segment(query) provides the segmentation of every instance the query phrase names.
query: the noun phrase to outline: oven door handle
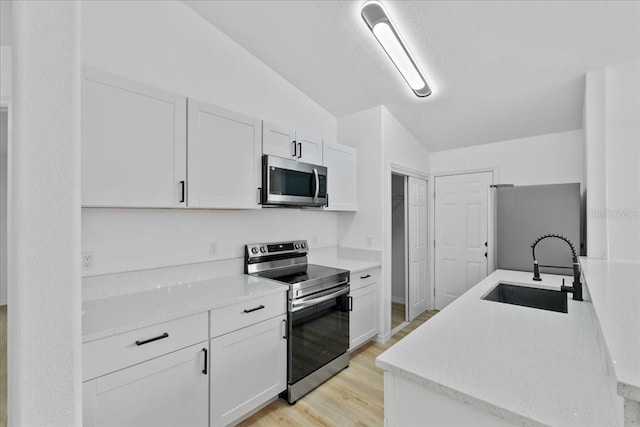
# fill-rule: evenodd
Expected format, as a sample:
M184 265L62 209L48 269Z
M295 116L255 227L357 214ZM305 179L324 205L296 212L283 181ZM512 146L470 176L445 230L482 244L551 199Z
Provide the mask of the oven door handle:
M303 308L327 301L342 295L348 294L350 291L350 287L348 282L342 282L347 284L343 286L338 290L325 295L300 302L292 302L292 311L296 311Z

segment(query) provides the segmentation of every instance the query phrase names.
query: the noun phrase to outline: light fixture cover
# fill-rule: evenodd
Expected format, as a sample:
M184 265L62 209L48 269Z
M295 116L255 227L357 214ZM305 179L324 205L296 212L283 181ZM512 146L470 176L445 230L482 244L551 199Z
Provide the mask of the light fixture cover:
M374 0L365 3L361 9L361 15L365 22L396 67L415 94L420 97L425 97L430 95L432 91L422 73L386 12L380 2Z

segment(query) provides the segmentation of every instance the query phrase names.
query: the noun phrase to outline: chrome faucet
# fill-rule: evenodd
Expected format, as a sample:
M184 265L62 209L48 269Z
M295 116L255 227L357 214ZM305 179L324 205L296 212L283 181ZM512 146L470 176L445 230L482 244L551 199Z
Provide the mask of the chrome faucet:
M573 286L561 286L561 291L566 292L571 292L573 295L573 300L582 301L582 285L580 281L580 267L578 263L576 249L572 242L564 236L556 234L547 234L549 235L544 235L535 240L531 247L532 247L532 251L534 263L534 274L533 281L541 281L539 267L535 254L535 249L538 243L543 240L549 238L557 238L566 242L570 247L572 254L573 267L563 267L543 265L542 267L563 268L573 268L573 275L574 277Z

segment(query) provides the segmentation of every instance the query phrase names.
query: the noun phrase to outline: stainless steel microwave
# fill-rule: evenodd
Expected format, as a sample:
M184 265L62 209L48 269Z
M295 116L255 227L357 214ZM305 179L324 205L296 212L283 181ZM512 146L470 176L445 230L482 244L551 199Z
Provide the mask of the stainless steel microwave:
M302 206L318 207L327 205L328 201L327 186L327 167L310 164L294 160L264 155L262 161L262 191L261 204L268 206L287 206L291 207Z

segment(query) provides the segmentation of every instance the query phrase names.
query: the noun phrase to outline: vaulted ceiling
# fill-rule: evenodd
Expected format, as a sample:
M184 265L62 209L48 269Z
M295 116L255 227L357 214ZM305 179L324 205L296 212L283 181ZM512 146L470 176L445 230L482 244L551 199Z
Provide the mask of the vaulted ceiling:
M433 95L420 99L413 94L363 22L359 12L363 1L184 1L195 11L336 117L341 117L382 103L430 152L582 128L585 72L611 64L640 59L640 2L598 1L382 1L433 88Z

